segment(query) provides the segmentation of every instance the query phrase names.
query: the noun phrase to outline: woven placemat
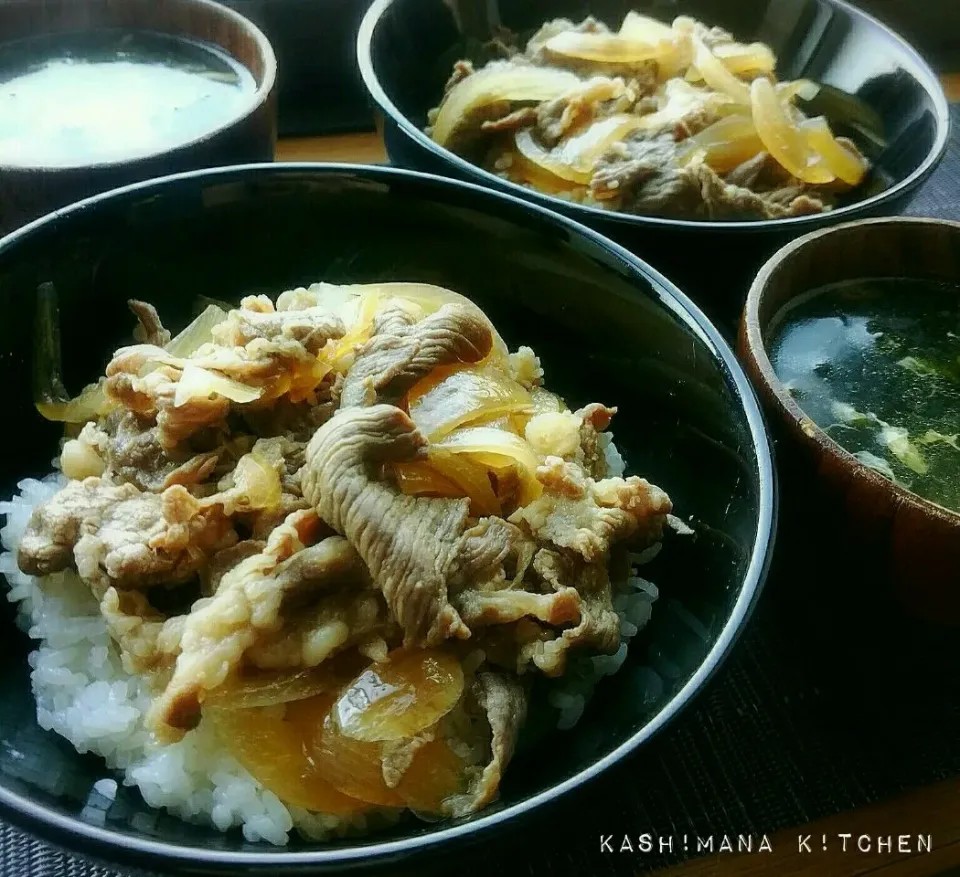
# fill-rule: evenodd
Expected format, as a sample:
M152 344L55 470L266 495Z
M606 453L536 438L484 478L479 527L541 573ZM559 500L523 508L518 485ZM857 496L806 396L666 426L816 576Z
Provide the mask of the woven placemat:
M954 636L914 627L899 615L856 594L833 593L829 581L814 582L825 559L808 550L809 567L798 571L797 556L782 551L756 615L724 669L698 703L665 734L597 782L554 807L518 837L458 860L457 872L465 877L527 875L633 875L685 859L682 836L763 835L887 798L910 789L960 775L960 653ZM81 862L0 822L0 875L39 877L120 877L121 872ZM960 219L960 105L953 107L954 131L948 156L908 211L914 215ZM600 835L637 837L643 833L674 838L673 849L638 855L601 853Z

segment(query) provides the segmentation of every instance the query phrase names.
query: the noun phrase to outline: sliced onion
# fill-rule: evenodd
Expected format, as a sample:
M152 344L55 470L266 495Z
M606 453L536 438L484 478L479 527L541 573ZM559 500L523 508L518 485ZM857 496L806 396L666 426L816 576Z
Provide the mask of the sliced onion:
M770 47L763 43L757 42L751 44L731 43L721 44L713 47L713 53L723 64L726 69L732 73L738 75L747 73L766 74L773 73L776 67L776 58Z
M321 725L330 708L333 696L319 696L290 704L283 715L278 715L275 709L212 709L207 713L221 741L254 778L285 803L317 812L339 816L350 816L369 809L366 803L344 794L329 782L321 765L315 762L312 751L314 728Z
M862 181L869 167L864 160L847 148L834 137L826 119L821 116L803 121L800 126L810 148L821 156L824 162L833 174L845 183L855 187Z
M657 131L673 127L687 116L700 110L706 110L718 113L733 112L741 108L727 95L694 86L679 77L666 82L660 95L661 106L658 110L640 117L640 127L647 131Z
M547 52L568 58L605 63L637 63L662 59L668 57L677 50L671 41L649 42L615 34L581 32L569 30L555 35L546 42L544 46Z
M535 387L531 392L531 398L534 414L557 412L561 412L567 410L567 406L561 398L555 394L541 387Z
M203 312L166 345L164 349L173 356L180 358L186 358L195 352L204 344L212 341L212 329L227 319L228 313L216 304L209 304Z
M453 796L466 793L469 785L470 765L456 753L446 740L438 738L427 743L417 752L396 789L407 807L421 814L443 814L444 802Z
M556 99L581 85L581 79L571 72L548 67L526 66L504 64L484 68L468 76L453 87L443 100L432 128L432 139L442 145L446 145L454 133L471 114L480 108L502 101L542 101Z
M667 24L647 16L642 15L634 11L629 11L624 18L619 31L619 35L624 38L636 41L655 44L660 42L672 40L675 36L673 29Z
M208 398L212 395L218 395L240 404L248 403L257 400L263 393L263 389L248 386L223 375L195 365L188 361L183 364L183 370L177 385L174 400L174 407L179 407L196 398Z
M783 101L789 102L797 98L799 98L805 101L810 101L817 97L820 91L820 86L811 80L803 79L786 82L776 84L776 92Z
M515 131L515 145L519 154L529 162L545 172L561 180L581 185L585 185L589 183L592 176L592 168L578 167L564 161L553 152L542 147L535 139L530 128L523 128Z
M525 440L510 432L489 427L470 427L456 431L432 447L444 450L456 455L464 455L496 472L515 466L521 485L519 504L525 506L540 496L543 489L535 474L540 462L539 457Z
M678 155L678 161L682 166L697 161L702 161L719 173L727 173L764 150L764 145L758 135L751 117L740 115L724 118L684 141Z
M47 420L72 424L83 424L91 421L95 421L106 414L114 407L114 403L107 397L101 379L98 383L89 385L76 397L67 401L36 401L35 406L40 414Z
M507 171L509 178L515 182L526 183L547 194L556 195L568 194L576 191L579 187L575 184L564 180L529 159L515 149L508 153L510 160L510 165Z
M751 93L748 87L724 66L723 62L717 57L713 53L700 38L693 37L694 53L693 62L708 86L716 91L726 95L737 103L747 106L751 104Z
M257 510L274 508L280 504L282 497L282 487L279 475L275 467L254 451L243 456L238 462L232 474L233 486L218 497L218 501L229 499L230 508L241 510Z
M204 701L204 706L227 709L245 709L278 705L305 699L341 688L345 681L342 674L333 673L329 664L325 663L318 667L291 672L287 671L260 671L235 677L209 692Z
M436 440L465 424L484 419L491 419L531 408L530 394L523 386L500 370L489 366L474 366L450 371L439 380L417 385L408 393L408 407L415 424L428 439Z
M437 649L393 651L386 662L370 665L344 690L332 708L331 715L341 733L354 740L365 742L378 742L408 739L431 727L453 709L462 695L464 687L464 674L459 661L453 654Z
M306 745L307 756L324 780L344 794L359 800L384 807L403 807L405 802L396 789L389 789L383 779L382 762L382 744L357 741L343 734L330 714L314 725L312 737Z
M627 114L616 114L592 123L582 132L567 139L560 148L561 159L568 163L575 163L592 168L596 162L608 151L611 146L642 126L644 117Z
M800 180L813 184L825 184L834 180L835 176L817 154L809 147L804 133L794 126L771 83L765 77L753 80L751 88L753 119L758 134L766 149L783 167Z
M430 463L423 461L396 463L392 466L397 485L404 495L455 498L465 496L463 489L455 482L439 473Z
M348 319L344 319L346 330L345 334L324 350L323 354L333 370L343 374L352 366L357 348L368 341L373 331L373 321L382 302L380 294L376 290L368 289L355 289L353 293L354 302ZM345 309L350 306L345 304Z

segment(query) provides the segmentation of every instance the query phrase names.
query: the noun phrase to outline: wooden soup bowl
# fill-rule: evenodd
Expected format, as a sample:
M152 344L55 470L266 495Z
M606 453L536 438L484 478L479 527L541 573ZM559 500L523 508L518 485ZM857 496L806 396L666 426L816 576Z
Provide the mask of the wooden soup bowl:
M75 166L0 165L0 234L5 234L39 216L96 193L141 180L206 167L273 160L276 137L276 57L268 40L254 24L233 10L211 0L7 0L0 4L0 44L45 34L110 29L145 30L196 40L217 46L249 70L257 86L232 119L194 139L144 155L104 163Z
M783 527L792 529L787 541L800 548L808 576L816 578L843 570L852 587L861 587L865 597L891 589L903 606L920 619L938 624L960 626L960 515L908 491L858 461L810 419L776 376L767 349L775 316L797 295L827 284L861 278L905 277L954 283L960 288L960 223L917 218L884 218L859 221L813 232L782 248L763 266L750 289L740 327L738 353L763 403L775 439L783 486Z

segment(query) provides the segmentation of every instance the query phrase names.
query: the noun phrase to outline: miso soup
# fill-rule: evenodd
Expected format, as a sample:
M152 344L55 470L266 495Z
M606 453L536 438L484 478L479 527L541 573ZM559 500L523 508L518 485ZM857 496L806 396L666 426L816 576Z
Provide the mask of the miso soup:
M934 282L892 278L851 281L815 290L784 309L772 326L771 360L776 373L804 412L847 451L895 482L933 502L960 512L960 287Z
M236 118L257 87L251 72L218 47L180 37L146 31L99 30L45 35L0 45L0 165L67 167L112 162L163 151L193 140Z

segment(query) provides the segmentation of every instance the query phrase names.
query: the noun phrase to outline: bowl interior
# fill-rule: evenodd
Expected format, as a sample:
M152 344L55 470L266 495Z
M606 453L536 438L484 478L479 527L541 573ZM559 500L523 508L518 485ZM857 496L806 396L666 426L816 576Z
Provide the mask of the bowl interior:
M528 343L540 354L550 386L578 405L595 399L619 407L613 434L632 469L669 489L677 514L697 528L696 538L669 543L647 572L662 589L651 624L635 642L623 671L604 681L579 725L519 754L506 777L495 816L588 769L645 729L648 734L687 698L691 677L704 675L743 619L756 590L771 536L772 491L768 452L755 403L731 356L652 272L646 276L597 238L518 202L445 182L385 170L266 166L189 175L128 190L27 229L0 245L0 306L21 319L0 321L0 374L6 375L8 423L0 463L0 494L9 495L18 479L48 472L59 432L34 411L27 375L32 364L30 325L37 283L52 280L61 298L65 375L71 392L100 374L113 348L129 341L132 319L124 303L132 295L152 302L174 330L188 321L197 295L230 300L317 281L362 282L403 279L443 284L471 297L486 309L512 348ZM69 745L37 727L29 686L26 637L13 633L13 612L7 607L1 620L9 634L0 640L0 803L22 797L60 815L125 836L140 836L188 847L194 855L278 850L245 844L237 831L223 835L150 810L128 789L105 814L90 786L108 773L99 759L77 755ZM331 856L347 847L440 833L448 827L409 820L384 835L333 844Z
M371 70L386 97L417 131L424 127L428 110L437 105L455 60L460 58L485 59L483 45L504 28L525 38L543 22L561 16L577 21L590 14L615 29L628 11L637 10L668 21L682 14L728 29L741 41L759 40L771 45L778 59L778 75L780 79L810 78L826 86L808 108L811 113L826 115L837 131L854 137L874 163L876 169L859 195L874 195L907 178L924 166L943 139L942 96L936 79L912 49L868 17L834 0L620 0L382 0L373 7L381 11L370 39ZM422 137L421 145L453 161L460 172L525 191L471 166Z
M887 493L900 495L911 503L960 521L960 516L925 500L862 465L821 429L812 424L801 406L778 378L770 359L770 347L786 310L796 298L824 286L857 279L907 278L956 284L960 279L960 223L916 218L888 218L866 220L812 233L787 246L762 268L749 294L744 315L742 341L759 389L781 416L796 424L807 438L825 449L844 467L854 471Z
M262 102L273 87L276 73L276 62L272 48L263 33L248 20L231 9L209 0L173 0L160 4L150 0L128 0L121 4L103 0L71 0L51 3L17 2L0 4L0 32L3 44L16 44L16 64L21 65L35 52L50 52L41 38L51 35L105 31L146 31L217 47L249 71L256 86L252 92L248 91L235 116L218 127L224 128ZM186 140L159 151L181 148L191 141ZM202 136L213 134L212 128Z

